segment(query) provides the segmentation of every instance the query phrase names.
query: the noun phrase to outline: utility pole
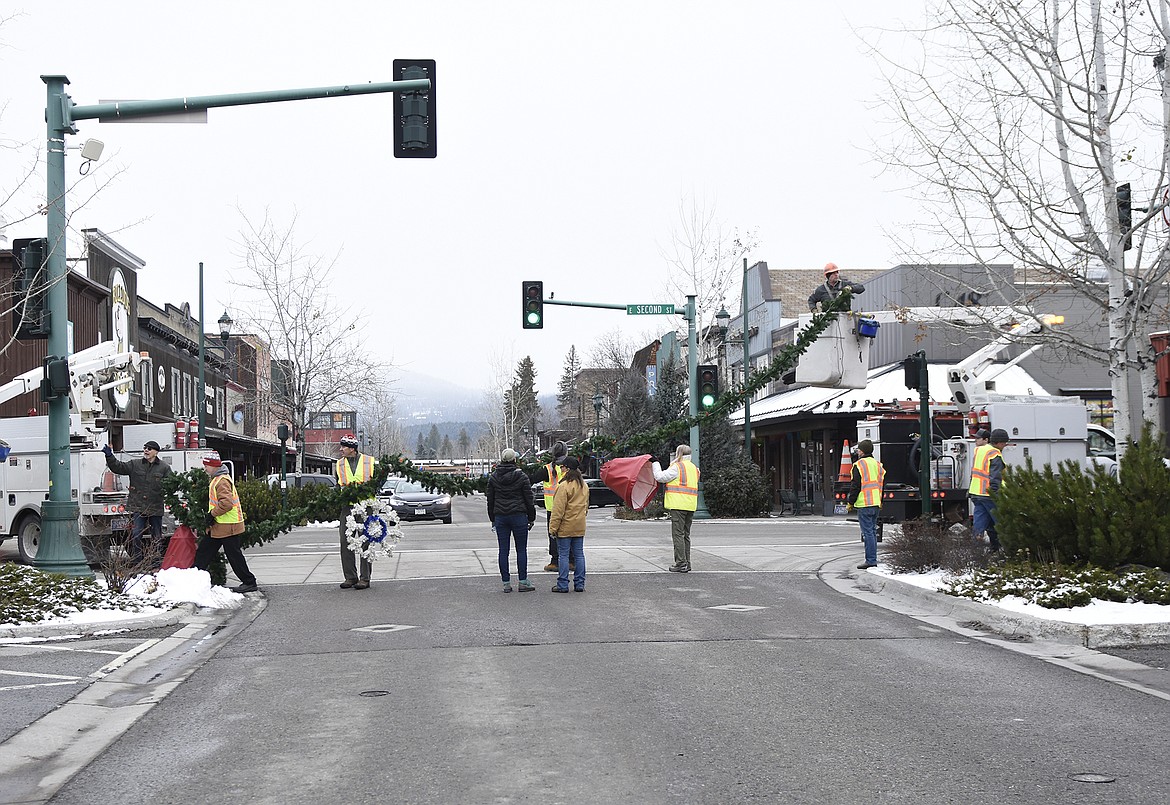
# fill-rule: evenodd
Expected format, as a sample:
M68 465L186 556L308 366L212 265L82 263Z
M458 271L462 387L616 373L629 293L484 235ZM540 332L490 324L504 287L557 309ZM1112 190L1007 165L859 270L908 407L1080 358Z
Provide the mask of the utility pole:
M49 322L48 353L64 359L69 355L68 330L68 296L66 254L65 166L66 135L79 133L73 122L84 119L119 120L203 110L207 108L397 92L422 93L433 89L429 78L402 81L140 101L115 102L77 107L64 89L70 83L65 75L42 75L47 91L46 208L48 249L46 306ZM41 570L76 576L92 576L81 548L78 529L79 506L71 496L69 395L62 395L49 400L49 497L42 506L41 537L34 565Z

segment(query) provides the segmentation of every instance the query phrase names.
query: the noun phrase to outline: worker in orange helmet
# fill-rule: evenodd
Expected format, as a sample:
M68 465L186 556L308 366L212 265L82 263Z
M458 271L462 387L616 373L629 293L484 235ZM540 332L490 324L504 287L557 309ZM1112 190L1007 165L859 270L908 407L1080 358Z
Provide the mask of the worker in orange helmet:
M818 303L824 304L837 298L843 290L848 289L852 295L864 294L864 287L861 283L855 282L842 278L838 266L834 263L830 262L825 265L824 270L825 281L815 289L808 299L810 312L816 313ZM850 305L846 303L845 310L850 309Z

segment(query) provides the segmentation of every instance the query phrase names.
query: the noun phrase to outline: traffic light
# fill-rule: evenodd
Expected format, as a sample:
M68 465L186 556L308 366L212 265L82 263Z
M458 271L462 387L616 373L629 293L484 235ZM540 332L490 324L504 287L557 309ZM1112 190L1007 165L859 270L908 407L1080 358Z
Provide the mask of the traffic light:
M920 390L921 384L922 367L925 362L925 354L922 352L918 352L903 359L904 379L904 383L907 389L916 390Z
M46 265L48 241L44 238L31 239L13 239L12 252L14 261L13 280L13 331L17 339L46 338L49 333L49 313L46 308L47 272Z
M703 410L710 410L719 396L719 380L718 367L714 365L701 365L697 367L699 395L699 407Z
M523 329L543 329L543 281L522 281Z
M1129 182L1117 186L1117 207L1120 231L1125 234L1123 251L1131 250L1132 246L1132 237L1129 231L1132 227L1131 188Z
M433 158L437 156L437 136L435 60L415 59L394 59L393 64L393 75L395 80L429 79L431 83L429 91L419 92L394 92L394 115L395 119L393 155L397 158Z

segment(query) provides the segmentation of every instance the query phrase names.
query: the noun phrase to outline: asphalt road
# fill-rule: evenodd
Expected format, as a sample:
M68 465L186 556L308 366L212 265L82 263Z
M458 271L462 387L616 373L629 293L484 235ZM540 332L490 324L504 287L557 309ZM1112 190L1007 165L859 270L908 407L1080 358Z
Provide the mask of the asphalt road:
M764 543L785 557L775 572L716 571L594 574L585 594L551 595L551 573L534 573L539 592L502 594L493 576L378 580L368 592L344 591L331 584L266 585L264 609L232 619L230 639L194 645L184 666L142 665L134 675L168 693L109 692L110 719L140 699L160 700L51 799L53 803L336 802L616 802L661 803L790 802L1137 803L1164 801L1170 774L1164 755L1170 740L1170 702L844 596L819 579L808 557L855 555L855 527L806 519L696 529L696 551L715 544L759 551ZM454 525L408 524L405 546L480 547L493 542L481 500L459 501ZM661 545L670 543L666 523L623 524L592 511L587 545ZM275 552L332 551L329 531L304 528L263 549ZM71 673L93 672L106 655L70 654ZM71 646L126 650L122 639L78 642ZM28 665L53 661L24 648Z

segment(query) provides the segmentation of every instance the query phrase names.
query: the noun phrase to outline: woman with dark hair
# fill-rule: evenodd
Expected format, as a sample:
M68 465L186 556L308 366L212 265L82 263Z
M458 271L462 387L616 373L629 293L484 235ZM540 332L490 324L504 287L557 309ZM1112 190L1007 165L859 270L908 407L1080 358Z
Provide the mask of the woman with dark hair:
M583 544L589 500L589 491L579 470L579 461L571 456L564 459L564 474L558 482L549 523L550 535L556 539L558 551L558 583L551 591L559 593L569 593L568 580L571 561L574 578L574 589L578 592L585 592L585 563Z

